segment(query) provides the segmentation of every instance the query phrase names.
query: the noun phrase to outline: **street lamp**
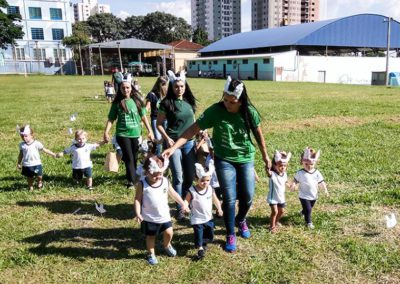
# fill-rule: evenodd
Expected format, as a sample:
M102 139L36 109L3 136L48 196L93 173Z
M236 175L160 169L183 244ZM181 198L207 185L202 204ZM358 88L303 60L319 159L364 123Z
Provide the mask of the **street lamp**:
M120 42L118 42L120 41L116 42L118 48L119 60L120 64L121 72L123 72L122 60L121 55L120 46Z

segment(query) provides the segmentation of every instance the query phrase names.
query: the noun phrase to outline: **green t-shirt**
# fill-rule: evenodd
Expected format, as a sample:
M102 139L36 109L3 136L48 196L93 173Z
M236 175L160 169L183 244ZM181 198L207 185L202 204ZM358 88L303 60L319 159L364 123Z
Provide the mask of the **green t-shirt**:
M202 130L210 128L213 128L213 143L215 155L220 158L231 162L246 163L254 160L255 148L250 139L251 139L248 134L249 132L246 128L244 119L240 113L230 113L224 107L217 103L206 109L202 115L198 118L197 123ZM260 124L260 118L255 108L249 107L252 121L257 128Z
M146 109L142 107L142 112L143 113L139 114L137 107L133 99L132 98L126 101L126 105L129 112L125 113L123 109L116 103L112 103L110 111L107 118L111 121L117 120L116 127L116 136L136 138L141 136L141 117L146 114Z
M182 135L184 131L188 128L195 122L195 118L192 106L184 100L176 99L174 102L175 108L175 112L172 112L166 109L163 103L160 104L159 112L166 115L167 123L167 127L166 131L169 137L175 141Z

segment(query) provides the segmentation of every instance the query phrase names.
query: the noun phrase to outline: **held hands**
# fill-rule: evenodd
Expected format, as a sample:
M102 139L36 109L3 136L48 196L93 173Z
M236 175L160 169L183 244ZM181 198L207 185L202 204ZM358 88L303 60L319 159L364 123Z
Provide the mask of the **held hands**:
M22 167L20 163L18 163L16 167L16 170L21 170Z
M220 209L217 209L217 215L220 217L224 216L223 215L223 211L220 207Z
M58 153L57 153L55 157L58 158L59 158L63 157L64 153L62 152Z
M111 140L109 134L110 133L105 132L103 138L105 143L109 143Z
M139 224L143 221L143 218L141 214L140 214L136 216L136 219Z
M175 143L175 141L170 138L168 138L167 141L168 147L172 147Z
M290 191L293 192L295 191L296 185L294 182L290 185Z

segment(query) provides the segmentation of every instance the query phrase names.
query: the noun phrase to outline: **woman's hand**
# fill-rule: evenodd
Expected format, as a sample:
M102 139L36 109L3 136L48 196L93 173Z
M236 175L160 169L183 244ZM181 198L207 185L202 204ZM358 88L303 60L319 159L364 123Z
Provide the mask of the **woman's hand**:
M109 143L111 141L110 136L108 132L105 132L103 138L103 139L105 143Z
M136 219L139 224L143 221L143 219L142 215L138 215L137 217L136 215Z
M172 147L175 143L175 141L168 137L167 141L166 139L168 147Z
M169 159L173 154L175 150L171 148L169 148L165 150L162 153L162 157L165 159Z
M265 166L265 172L266 172L269 177L270 175L270 170L272 165L271 161L267 156L264 160Z

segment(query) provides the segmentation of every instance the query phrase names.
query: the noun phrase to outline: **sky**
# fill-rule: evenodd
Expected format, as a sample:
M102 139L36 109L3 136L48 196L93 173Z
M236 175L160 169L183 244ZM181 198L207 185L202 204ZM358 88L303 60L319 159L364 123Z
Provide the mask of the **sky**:
M166 12L185 19L190 25L191 17L190 0L98 0L98 3L111 5L111 12L115 15L123 19L134 14L136 16L145 15L152 12L159 11ZM323 7L321 13L321 20L327 19L338 18L361 13L370 13L379 14L392 17L396 20L400 22L400 0L320 0ZM251 30L251 0L242 0L242 32Z

